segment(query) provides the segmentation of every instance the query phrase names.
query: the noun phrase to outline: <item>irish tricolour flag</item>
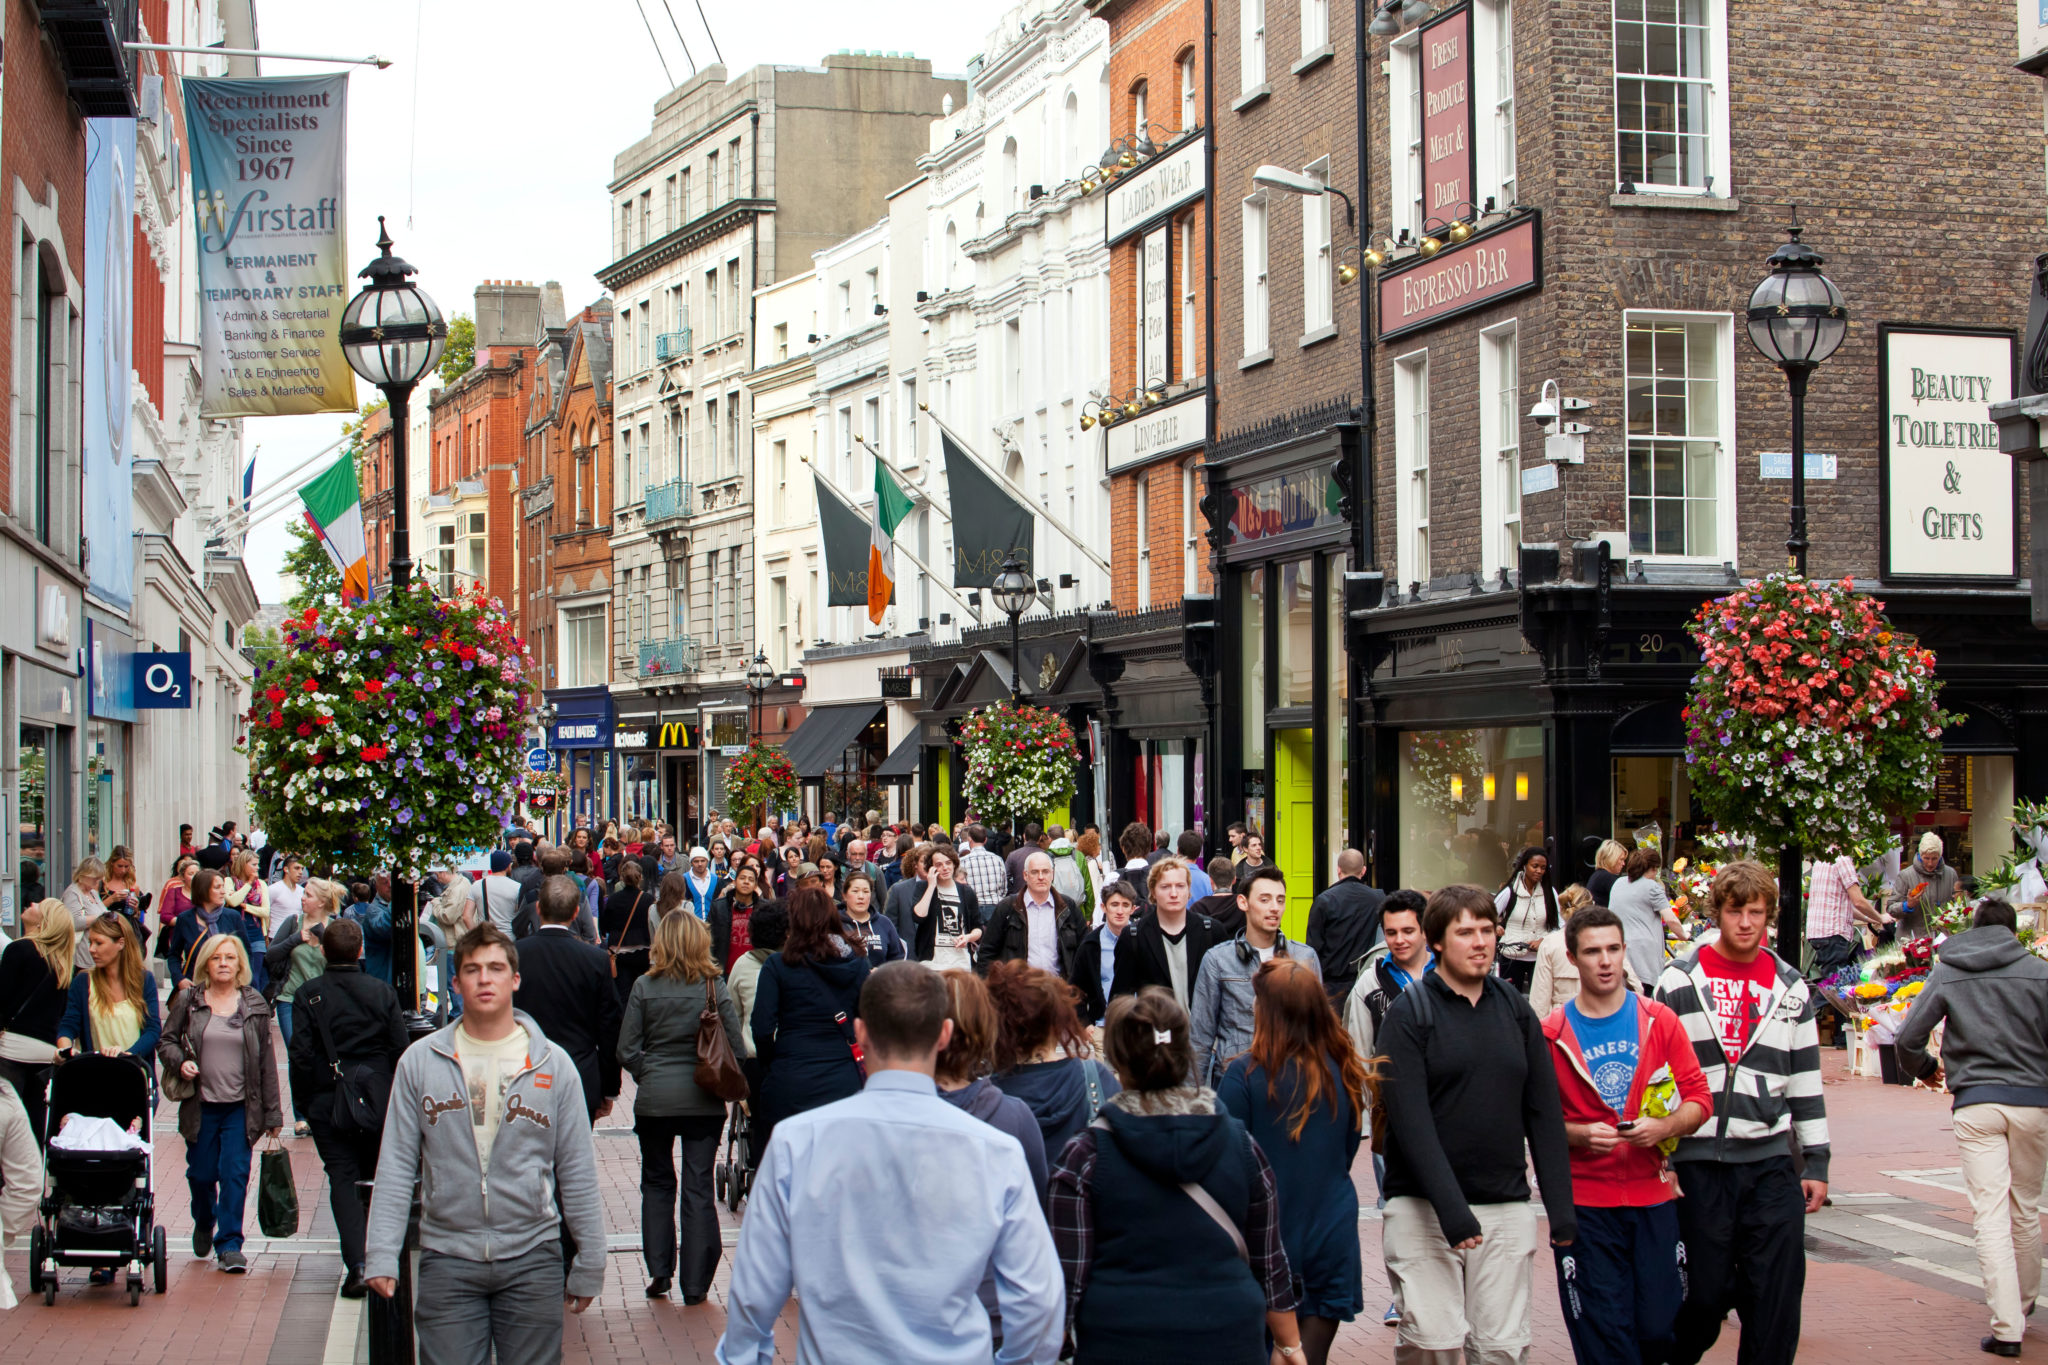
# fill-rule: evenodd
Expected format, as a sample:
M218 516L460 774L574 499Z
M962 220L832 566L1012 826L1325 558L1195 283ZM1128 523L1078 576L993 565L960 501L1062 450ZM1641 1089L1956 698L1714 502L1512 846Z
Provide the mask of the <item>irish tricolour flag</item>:
M306 509L306 518L342 575L342 593L345 603L368 599L368 576L365 537L356 469L352 453L344 453L339 459L299 490Z
M913 502L899 487L878 459L875 466L875 491L868 570L867 603L871 623L879 625L893 595L894 582L894 538L896 529L913 508Z

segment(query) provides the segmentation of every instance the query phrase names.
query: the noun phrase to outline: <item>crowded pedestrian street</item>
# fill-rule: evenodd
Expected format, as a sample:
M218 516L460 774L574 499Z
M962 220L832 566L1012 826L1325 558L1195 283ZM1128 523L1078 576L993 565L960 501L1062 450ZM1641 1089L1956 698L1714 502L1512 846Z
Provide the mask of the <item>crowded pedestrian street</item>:
M1825 1365L1882 1360L1911 1365L1972 1359L1984 1303L1971 1238L1969 1209L1942 1096L1847 1075L1831 1056L1826 1090L1837 1143L1832 1205L1807 1222L1808 1277L1799 1361ZM253 1265L247 1282L227 1279L189 1255L190 1210L173 1200L168 1219L173 1249L172 1293L128 1313L113 1306L111 1290L64 1294L53 1309L17 1312L6 1319L11 1355L28 1360L183 1362L198 1354L234 1365L337 1365L365 1358L363 1303L336 1298L340 1261L319 1163L308 1142L290 1140L302 1208L315 1211L301 1237L248 1242ZM724 1326L730 1261L721 1266L704 1309L647 1300L641 1292L638 1256L639 1164L630 1122L613 1117L595 1127L610 1260L605 1286L594 1307L565 1327L565 1362L711 1361ZM1361 1162L1359 1235L1368 1303L1387 1300L1370 1170ZM1340 1332L1330 1360L1358 1365L1391 1360L1393 1332L1363 1318ZM1530 1361L1565 1362L1572 1358L1555 1292L1536 1294ZM792 1359L796 1304L784 1312L777 1343ZM721 1209L719 1233L729 1256L738 1239L739 1220ZM177 1134L161 1124L163 1160L180 1161ZM1734 1362L1737 1344L1728 1339L1704 1359ZM16 1283L24 1281L25 1260L18 1251L4 1258ZM2029 1347L2048 1342L2038 1329L2024 1338Z

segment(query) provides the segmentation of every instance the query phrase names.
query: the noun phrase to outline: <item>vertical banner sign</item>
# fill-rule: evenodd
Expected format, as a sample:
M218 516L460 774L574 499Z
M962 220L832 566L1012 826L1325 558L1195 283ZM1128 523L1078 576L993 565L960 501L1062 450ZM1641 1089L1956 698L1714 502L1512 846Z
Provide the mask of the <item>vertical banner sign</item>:
M1888 578L1994 579L2010 583L2018 578L2018 464L2002 452L1987 407L2013 396L2017 346L2013 332L1962 328L1933 329L1886 325L1879 330L1884 576Z
M245 80L188 78L184 83L191 151L202 299L203 414L210 417L284 415L356 410L353 376L337 343L339 319L350 293L345 240L346 76Z
M1420 29L1423 124L1423 218L1451 220L1468 215L1460 210L1474 201L1476 173L1472 99L1471 7L1465 5Z
M1169 329L1170 306L1168 298L1170 225L1162 225L1142 238L1142 317L1141 386L1147 388L1168 383Z
M127 609L133 601L133 493L127 446L131 397L133 193L137 126L133 119L86 119L87 160L85 192L84 405L82 420L84 530L89 548L89 581L94 594L112 605Z

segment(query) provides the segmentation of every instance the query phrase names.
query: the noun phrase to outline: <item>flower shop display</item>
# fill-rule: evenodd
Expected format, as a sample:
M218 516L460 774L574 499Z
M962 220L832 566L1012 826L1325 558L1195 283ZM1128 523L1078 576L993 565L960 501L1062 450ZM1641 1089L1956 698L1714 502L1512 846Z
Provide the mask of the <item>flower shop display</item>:
M280 656L256 676L256 701L247 714L251 811L276 844L300 850L339 873L362 874L386 866L401 878L418 880L465 851L492 847L525 789L524 751L534 697L531 659L499 603L477 590L444 600L416 579L406 592L365 603L312 605L282 623Z
M770 811L779 811L794 803L800 779L780 746L755 736L743 753L729 762L723 774L728 806L737 819L748 820L748 813L765 804Z
M982 819L998 822L1037 818L1071 803L1076 787L1075 768L1082 758L1072 728L1064 718L1050 709L1004 701L971 713L960 726L957 739L965 758L965 798Z
M1796 843L1817 852L1888 840L1888 819L1919 807L1935 780L1941 728L1950 718L1939 709L1934 655L1888 623L1879 601L1854 591L1851 580L1829 583L1776 573L1699 608L1688 630L1702 654L1684 714L1694 799L1717 825L1751 834L1767 847Z

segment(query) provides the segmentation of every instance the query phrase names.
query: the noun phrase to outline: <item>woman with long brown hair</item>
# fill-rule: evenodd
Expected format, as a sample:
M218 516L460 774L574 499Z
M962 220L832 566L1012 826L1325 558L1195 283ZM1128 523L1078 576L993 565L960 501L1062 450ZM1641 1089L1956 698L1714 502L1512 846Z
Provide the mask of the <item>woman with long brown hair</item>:
M1254 978L1254 1030L1250 1050L1230 1062L1218 1086L1218 1102L1242 1123L1270 1160L1279 1194L1281 1241L1300 1290L1297 1313L1307 1365L1325 1365L1339 1325L1363 1311L1357 1192L1348 1173L1360 1145L1368 1088L1377 1083L1330 1005L1318 975L1303 963L1277 956L1260 967Z
M694 914L681 910L661 916L651 934L650 964L629 988L618 1044L620 1064L635 1080L634 1120L641 1153L641 1229L649 1298L665 1298L679 1271L685 1305L704 1303L721 1254L712 1169L725 1117L725 1103L695 1083L699 1032L705 1010L715 1007L735 1056L744 1055L741 1020L725 981L713 959L710 931ZM683 1150L680 1187L672 1152L679 1141ZM678 1221L682 1233L678 1259Z
M1078 989L1050 973L1018 960L994 963L987 976L987 990L999 1020L992 1056L995 1080L1005 1093L1023 1101L1037 1120L1046 1152L1055 1157L1072 1137L1093 1120L1105 1100L1121 1088L1110 1070L1092 1057L1088 1029L1078 1011Z
M862 1088L864 1072L856 1057L853 1021L858 1014L859 995L872 967L866 954L848 943L831 897L817 887L801 887L788 898L789 933L782 951L764 962L759 976L749 1028L764 1073L754 1104L762 1151L776 1121L852 1095Z
M156 981L144 966L140 941L131 923L119 913L107 912L93 920L85 936L89 967L71 979L65 1013L59 1025L55 1048L62 1055L75 1047L109 1056L130 1055L155 1077L152 1062L161 1030Z

